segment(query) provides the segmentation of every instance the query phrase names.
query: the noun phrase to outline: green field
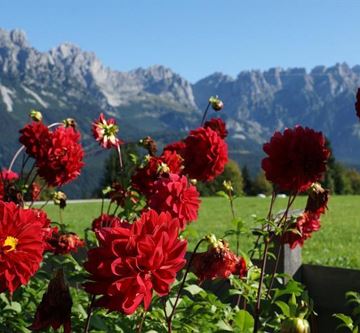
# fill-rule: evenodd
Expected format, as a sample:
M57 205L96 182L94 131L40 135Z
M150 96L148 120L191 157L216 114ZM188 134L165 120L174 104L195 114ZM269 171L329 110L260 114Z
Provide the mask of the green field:
M328 213L322 217L322 229L318 232L314 233L313 237L306 242L303 251L303 262L342 267L360 268L360 260L358 247L360 243L360 196L335 196L330 198ZM191 224L189 236L190 244L188 248L192 249L197 239L208 233L214 233L220 238L225 231L232 228L231 219L231 214L228 202L222 198L203 198L198 221ZM90 226L93 219L99 215L100 209L100 203L87 203L77 204L73 203L67 206L63 214L64 220L76 232L83 235L84 229ZM249 228L255 225L253 213L260 217L265 217L270 199L265 199L249 197L244 197L236 200L235 205L236 215L241 217ZM57 221L59 216L58 207L49 204L46 209L52 220ZM252 237L244 235L241 240L241 249L246 251L251 245ZM285 208L287 199L276 199L275 211ZM301 197L296 200L294 208L303 208L305 203L305 197ZM234 244L233 238L230 244Z

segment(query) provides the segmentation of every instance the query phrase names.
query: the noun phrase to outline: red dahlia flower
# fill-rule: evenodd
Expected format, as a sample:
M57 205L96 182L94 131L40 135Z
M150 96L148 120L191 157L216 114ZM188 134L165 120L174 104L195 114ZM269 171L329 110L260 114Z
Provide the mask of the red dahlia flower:
M197 219L199 206L200 202L199 198L199 194L195 186L188 184L187 178L185 176L181 176L174 174L170 174L168 178L162 178L155 182L153 187L153 191L149 199L148 206L159 213L164 212L169 212L173 218L177 218L179 221L181 231L186 227L186 224Z
M102 228L96 234L99 243L99 247L88 251L88 260L85 264L85 268L90 274L90 282L85 284L85 290L91 294L102 296L94 302L96 306L103 307L112 311L118 311L131 315L143 302L145 310L150 306L153 290L159 295L163 296L169 293L170 284L175 280L176 274L185 264L186 241L178 240L178 221L171 218L170 214L164 213L159 214L151 210L144 213L134 224L111 228Z
M102 112L98 119L92 123L92 130L93 136L99 143L102 147L107 149L118 146L122 143L116 136L119 130L119 129L114 118L110 118L106 120Z
M45 157L47 153L48 146L50 145L51 137L51 133L47 126L40 121L33 121L32 123L28 124L22 129L19 131L21 134L19 141L25 146L27 154L37 160Z
M75 179L80 175L80 171L84 164L83 161L84 152L79 142L80 138L80 134L71 127L58 127L51 135L50 143L47 146L45 155L41 158L36 160L39 175L45 179L49 186L61 186Z
M222 119L218 118L213 118L208 121L205 122L204 127L206 128L208 127L217 132L219 136L223 139L227 138L228 132L226 128L226 125Z
M92 230L95 232L101 229L102 228L109 228L118 227L122 225L122 223L120 219L117 216L105 214L100 215L100 216L93 220L92 225Z
M160 157L149 156L147 164L143 167L137 169L135 173L132 177L132 184L133 188L147 196L151 194L154 183L157 180L161 177L167 176L169 173L178 174L182 172L183 164L182 166L183 160L180 155L175 152L168 151L164 151Z
M37 309L33 323L29 328L30 330L35 331L47 329L51 326L55 330L59 329L63 324L64 329L64 333L71 333L71 317L72 299L69 290L69 288L64 279L63 271L59 270L54 278L50 280L47 290L43 296L42 300Z
M268 180L278 186L281 190L290 191L294 193L306 191L313 183L319 180L326 169L326 165L330 152L325 146L325 139L321 132L316 132L312 129L305 127L297 126L292 129L287 129L282 133L276 131L269 142L264 144L263 149L268 156L262 160L262 167Z
M223 241L220 241L217 246L210 245L208 251L201 253L195 254L192 262L191 269L201 282L205 280L212 280L216 278L220 278L224 279L228 278L231 274L238 275L240 278L246 276L247 272L246 263L244 259L240 256L236 256L229 248L227 243Z
M359 119L360 117L360 89L359 87L357 92L356 99L355 108L357 116Z
M8 289L11 294L21 285L25 285L29 280L37 271L42 260L42 255L44 250L43 223L31 209L23 209L10 202L8 203L0 201L0 293Z
M10 170L3 169L0 175L0 200L3 200L6 193L5 193L8 186L12 184L14 181L18 180L19 176L18 174Z
M293 249L298 245L302 247L306 239L310 238L312 233L320 229L320 224L319 215L309 212L305 212L299 216L294 224L295 225L290 226L291 229L285 232L282 237L282 244L289 244L290 248Z
M228 148L226 143L218 134L218 133L209 127L205 128L201 127L191 131L188 137L184 140L185 146L182 156L185 164L184 173L190 177L202 181L209 181L213 179L224 171L224 167L228 160Z
M62 234L56 229L52 234L50 239L47 240L48 246L47 245L47 250L56 254L64 255L69 253L72 252L77 252L78 248L80 247L84 247L85 243L77 234L73 233Z

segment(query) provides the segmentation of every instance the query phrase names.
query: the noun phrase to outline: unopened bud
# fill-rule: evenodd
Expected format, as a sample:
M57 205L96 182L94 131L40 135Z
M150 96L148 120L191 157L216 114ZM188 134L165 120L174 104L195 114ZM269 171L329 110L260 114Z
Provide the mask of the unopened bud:
M224 180L223 183L224 188L229 192L233 192L233 188L232 183L231 181Z
M222 110L224 106L224 103L217 97L219 96L211 96L209 99L209 103L210 103L213 109L213 110L217 111L217 112Z
M72 128L76 129L77 125L75 120L72 118L65 118L67 119L63 120L63 122L66 128L67 127L74 127Z
M306 319L298 318L286 318L282 323L280 332L283 333L310 333L310 327L308 322Z
M42 121L42 113L39 111L32 109L30 112L29 116L30 116L33 121L37 121L38 122Z
M195 186L197 185L197 179L190 179L190 183Z
M61 210L62 209L66 207L66 203L67 197L65 193L60 191L56 191L53 196L53 200L54 204L60 206Z

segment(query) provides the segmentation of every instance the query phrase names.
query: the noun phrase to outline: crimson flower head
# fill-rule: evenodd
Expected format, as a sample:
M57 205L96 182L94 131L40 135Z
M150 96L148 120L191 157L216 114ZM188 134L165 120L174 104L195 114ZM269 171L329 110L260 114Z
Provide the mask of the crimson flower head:
M0 201L0 293L8 290L11 294L21 285L25 285L38 269L41 262L44 249L44 244L43 223L34 212L34 210L28 209L23 209L10 202L6 202Z
M174 174L170 174L169 177L162 178L155 182L153 187L153 191L148 201L149 207L153 209L159 213L164 212L169 212L173 218L177 218L179 221L181 231L186 227L186 224L197 219L199 206L200 202L199 198L199 194L195 186L189 184L187 179L185 176L181 176Z
M359 119L360 117L360 89L359 87L357 92L356 99L355 108L357 116Z
M50 239L47 240L47 250L54 253L55 254L59 254L63 255L67 254L71 252L77 252L77 251L79 247L83 247L85 246L85 242L76 234L71 232L71 233L62 234L57 230L55 230L52 234Z
M29 328L30 330L35 331L47 329L51 327L55 330L59 329L63 325L64 329L64 333L71 333L71 317L72 299L70 293L69 288L64 279L64 275L62 270L59 270L54 278L50 280L47 291L43 294L42 300L37 309L33 323Z
M93 122L92 126L92 130L93 136L98 143L104 148L108 149L110 148L119 146L122 142L117 138L117 134L119 129L116 123L115 119L111 118L105 119L105 118L102 112L98 119Z
M0 200L3 200L6 195L6 191L9 186L10 185L17 180L18 180L19 176L17 173L10 170L4 169L1 171L0 178Z
M126 224L122 226L111 228L102 228L96 234L100 246L88 251L88 260L85 264L85 269L90 273L89 280L85 285L85 289L88 293L102 296L95 301L95 306L103 307L111 311L119 311L125 314L132 314L142 303L147 310L151 302L153 290L161 297L169 293L170 285L175 279L177 273L185 264L186 241L178 240L178 221L166 213L159 214L151 210L142 214L140 218L133 225Z
M78 177L84 164L83 162L84 152L79 142L80 140L80 134L74 128L61 126L55 129L51 134L51 139L46 148L46 152L43 157L35 159L39 175L45 179L49 186L61 186L73 180Z
M206 252L194 254L191 269L201 282L205 280L212 280L216 278L226 279L232 274L239 276L240 278L246 276L247 272L245 259L240 256L238 256L230 250L228 244L224 241L218 241L216 245L211 244Z
M219 136L223 139L224 139L227 137L228 133L225 122L220 118L213 118L208 121L205 122L204 127L206 128L208 127L217 132Z
M290 248L293 249L298 245L302 247L306 239L310 238L313 232L320 230L320 224L319 215L309 212L305 212L299 216L298 216L294 224L290 226L290 229L285 232L282 237L282 244L289 244Z
M147 164L140 168L138 168L132 177L132 185L134 189L147 196L149 196L152 192L153 186L155 181L162 177L167 176L171 173L176 174L181 174L183 167L183 160L181 156L175 152L169 151L164 151L160 157L148 156Z
M228 149L227 145L217 132L209 127L202 127L191 131L188 137L184 139L185 147L183 151L184 165L185 163L184 173L190 177L202 181L210 181L222 173L226 164L228 161Z
M264 144L263 149L268 156L262 160L262 168L265 172L266 179L277 185L281 190L290 191L294 193L306 191L312 184L321 178L326 169L326 165L330 152L325 146L325 139L321 132L317 132L312 129L305 127L297 126L292 129L287 129L282 133L276 131L269 142Z
M118 227L122 225L122 223L120 219L116 216L115 215L101 214L100 216L93 220L92 225L92 230L95 232L101 229L102 228L109 228Z

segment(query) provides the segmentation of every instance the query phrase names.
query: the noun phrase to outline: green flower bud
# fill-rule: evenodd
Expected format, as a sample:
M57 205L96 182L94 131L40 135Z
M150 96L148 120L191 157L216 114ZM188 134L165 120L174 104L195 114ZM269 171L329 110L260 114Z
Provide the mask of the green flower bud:
M218 111L222 110L224 106L224 104L218 97L218 96L213 97L213 96L209 98L209 102L211 105L213 109L213 110Z
M42 121L42 117L43 119L41 112L33 109L30 112L29 117L30 115L31 119L38 122Z
M310 333L310 326L307 320L306 319L298 318L286 318L282 323L280 332L283 333Z

